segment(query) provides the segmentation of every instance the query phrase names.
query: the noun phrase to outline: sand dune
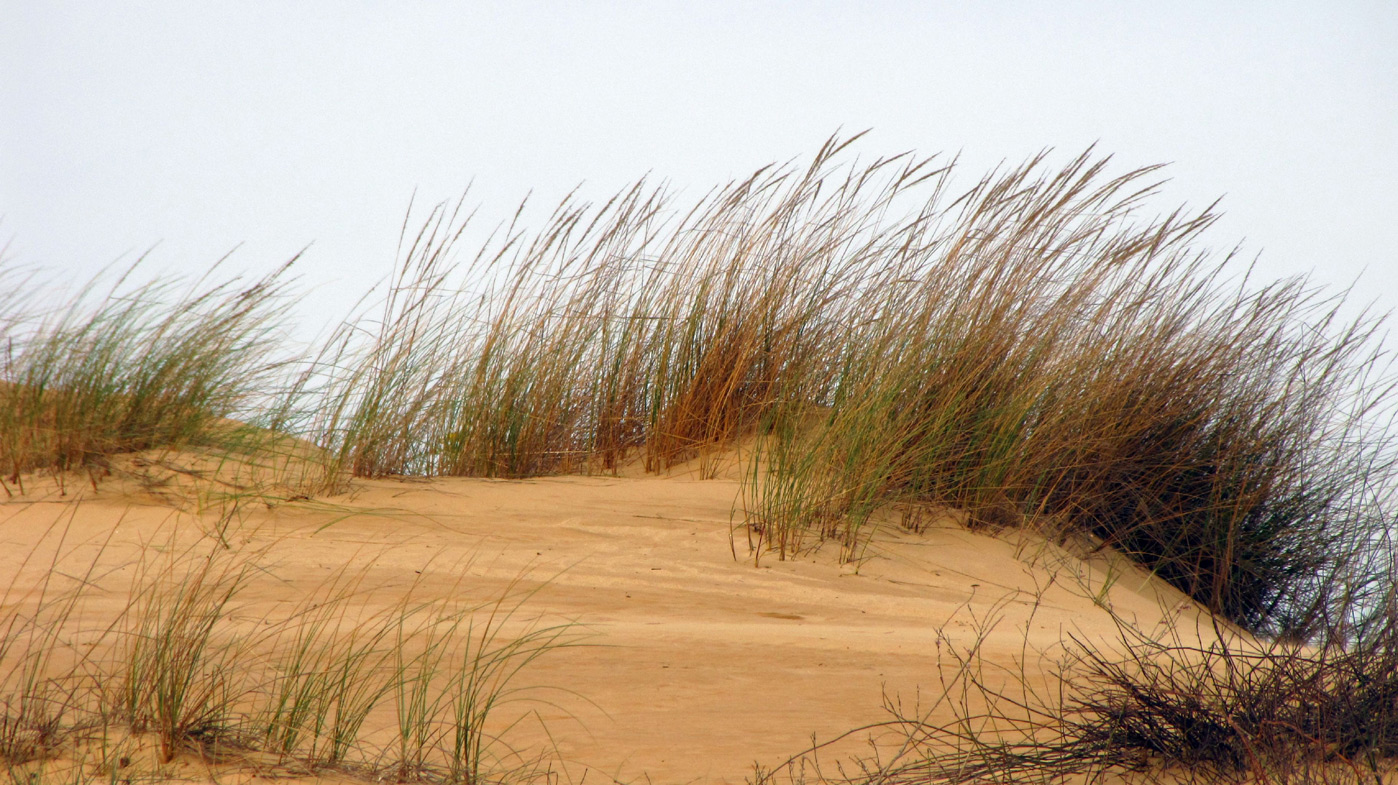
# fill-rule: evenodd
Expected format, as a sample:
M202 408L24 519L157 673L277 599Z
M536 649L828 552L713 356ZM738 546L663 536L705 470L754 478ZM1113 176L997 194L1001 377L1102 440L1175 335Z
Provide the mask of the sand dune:
M354 576L360 591L353 599L366 612L389 609L405 597L487 602L508 589L534 591L519 615L542 623L573 622L576 646L552 652L522 674L521 682L553 688L509 709L537 713L511 732L514 744L557 752L572 780L741 783L755 762L771 767L818 740L882 719L882 697L930 703L939 689L938 640L969 643L984 633L989 658L1009 668L1028 651L1048 653L1026 664L1030 677L1040 676L1067 630L1109 642L1116 630L1102 604L1143 625L1201 619L1187 599L1106 553L1086 561L1031 536L978 534L942 519L918 535L884 526L859 564L838 564L833 548L790 561L755 560L731 519L739 484L732 476L700 480L690 466L665 477L565 477L515 482L465 479L359 481L345 496L291 501L217 493L219 487L166 468L183 459L165 456L92 485L70 480L64 492L40 477L0 508L0 568L15 606L44 576L61 526L67 566L95 562L103 592L91 594L81 612L95 623L120 612L139 563L161 550L206 549L223 536L227 553L257 564L232 616L246 624L283 615L336 577ZM383 709L368 721L370 740L393 722ZM861 736L844 745L851 751L865 748Z

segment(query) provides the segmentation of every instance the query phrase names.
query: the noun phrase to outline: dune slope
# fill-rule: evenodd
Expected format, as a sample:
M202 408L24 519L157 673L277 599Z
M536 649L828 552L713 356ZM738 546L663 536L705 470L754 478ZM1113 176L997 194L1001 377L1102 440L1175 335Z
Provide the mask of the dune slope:
M102 591L88 595L80 613L94 622L120 614L139 564L158 552L218 552L255 563L230 615L245 628L285 615L330 582L354 576L354 603L368 613L390 609L405 598L486 603L509 589L533 591L514 621L576 622L569 639L582 644L551 652L521 673L518 684L545 687L502 709L496 723L528 712L507 738L517 747L554 754L575 780L741 783L755 762L772 767L818 740L882 719L884 697L931 704L939 688L938 644L987 637L984 653L1012 669L1027 653L1044 652L1024 665L1031 678L1045 673L1066 630L1109 642L1115 629L1103 604L1144 626L1202 617L1180 594L1106 554L1084 560L1027 535L981 535L941 519L917 535L884 526L859 564L838 564L832 548L789 561L755 560L731 516L739 486L734 478L701 479L681 471L666 477L564 477L515 482L461 479L363 481L339 498L282 501L199 486L187 475L147 465L139 481L121 473L97 485L30 483L30 493L0 505L0 574L11 587L6 603L16 608L42 581L61 533L64 564L97 563ZM368 718L364 738L385 744L395 719L387 705ZM858 735L846 747L867 749Z

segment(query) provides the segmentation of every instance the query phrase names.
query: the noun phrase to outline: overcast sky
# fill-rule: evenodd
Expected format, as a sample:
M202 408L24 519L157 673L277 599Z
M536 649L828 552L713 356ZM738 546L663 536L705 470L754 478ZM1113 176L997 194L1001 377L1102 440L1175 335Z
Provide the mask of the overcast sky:
M415 188L421 203L453 198L474 180L473 197L497 216L528 192L552 201L580 183L597 197L649 171L692 194L769 162L809 155L836 129L873 131L857 148L866 157L905 151L960 153L972 176L1002 160L1016 162L1046 147L1072 154L1095 142L1125 167L1170 161L1172 182L1158 209L1222 200L1226 218L1211 235L1220 248L1242 241L1273 276L1310 272L1327 284L1360 283L1360 297L1398 308L1398 11L1391 2L933 2L298 2L73 2L0 0L0 237L13 261L47 270L87 273L155 246L153 269L200 271L240 242L233 268L264 271L311 243L300 272L311 287L310 319L344 307L390 269L402 215Z

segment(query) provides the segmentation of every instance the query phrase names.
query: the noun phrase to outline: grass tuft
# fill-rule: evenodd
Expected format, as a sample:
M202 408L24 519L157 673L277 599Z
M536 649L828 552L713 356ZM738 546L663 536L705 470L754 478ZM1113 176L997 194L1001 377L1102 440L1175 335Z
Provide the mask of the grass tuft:
M75 296L56 307L39 307L33 295L41 286L12 265L0 263L0 288L11 292L0 300L0 469L4 473L6 490L22 485L23 474L38 470L103 472L111 455L160 447L195 446L225 442L236 429L222 419L234 415L247 416L256 398L276 388L279 371L269 355L277 346L284 307L283 279L290 262L262 279L241 286L236 280L216 285L203 278L185 290L179 280L128 286L126 281L138 272L138 261L102 294L100 277L92 280Z
M1107 780L1135 783L1385 783L1398 768L1398 626L1392 619L1347 644L1312 647L1289 642L1262 641L1215 624L1213 630L1146 632L1115 616L1119 640L1093 643L1070 634L1053 667L1041 678L1027 656L1008 663L984 650L1001 619L1002 604L976 617L975 636L968 642L939 636L940 688L930 705L884 701L891 718L814 747L778 766L757 771L751 781L759 785L782 782L902 785L1010 782L1058 783ZM847 736L868 733L877 753L844 761L822 761L820 752ZM1034 652L1052 661L1053 652Z

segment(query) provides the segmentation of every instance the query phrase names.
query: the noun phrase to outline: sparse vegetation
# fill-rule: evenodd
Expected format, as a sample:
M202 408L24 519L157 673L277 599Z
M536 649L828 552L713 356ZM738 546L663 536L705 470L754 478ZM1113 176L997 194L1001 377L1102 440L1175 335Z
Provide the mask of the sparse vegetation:
M907 783L1078 782L1112 777L1139 783L1385 783L1398 771L1398 628L1392 618L1346 645L1308 647L1286 642L1262 641L1223 628L1143 630L1114 615L1119 636L1114 645L1069 635L1062 652L1033 652L1058 662L1043 681L1034 677L1027 658L1008 669L985 655L983 649L1001 620L997 607L982 612L973 638L959 643L944 635L938 646L940 687L931 707L886 699L889 721L851 732L875 736L884 754L822 764L820 744L777 767L756 772L755 785L784 782L900 785ZM955 717L950 721L935 720L939 708Z
M64 744L69 735L86 724L78 716L92 713L92 705L74 688L70 680L54 677L50 670L52 662L66 662L69 671L77 671L84 663L80 657L76 658L65 644L65 630L70 627L81 594L53 585L66 541L60 529L46 570L31 594L19 596L11 583L0 596L0 605L14 608L0 620L0 692L0 762L11 768L49 757ZM32 550L19 566L21 571L29 568L37 553ZM96 565L89 565L79 578L89 580Z
M350 774L384 774L396 780L457 783L526 782L547 772L547 761L511 746L511 731L529 712L504 716L513 703L556 705L517 677L540 658L579 641L573 624L542 625L522 614L532 593L513 585L490 601L417 601L411 593L371 619L346 615L361 579L346 570L284 616L240 619L238 597L261 566L259 553L231 552L207 537L192 547L178 545L173 535L122 589L130 594L116 619L81 619L90 593L104 591L93 560L84 574L68 575L62 523L51 531L54 555L46 575L65 577L62 591L42 577L37 593L7 604L0 663L6 668L0 698L0 766L25 781L48 761L66 760L62 775L83 782L88 774L113 774L112 745L155 750L150 764L157 768L191 752L206 761L257 760L264 755L287 772L337 769ZM365 718L378 709L398 717L391 738L372 740L363 733Z
M170 762L181 749L237 746L236 703L251 687L240 682L248 677L238 660L248 658L248 642L215 638L226 627L231 604L247 578L247 566L225 556L218 548L207 553L179 553L137 580L130 603L117 630L118 652L108 701L110 714L130 726L136 733L153 732L158 740L162 762ZM152 567L143 563L142 572Z

